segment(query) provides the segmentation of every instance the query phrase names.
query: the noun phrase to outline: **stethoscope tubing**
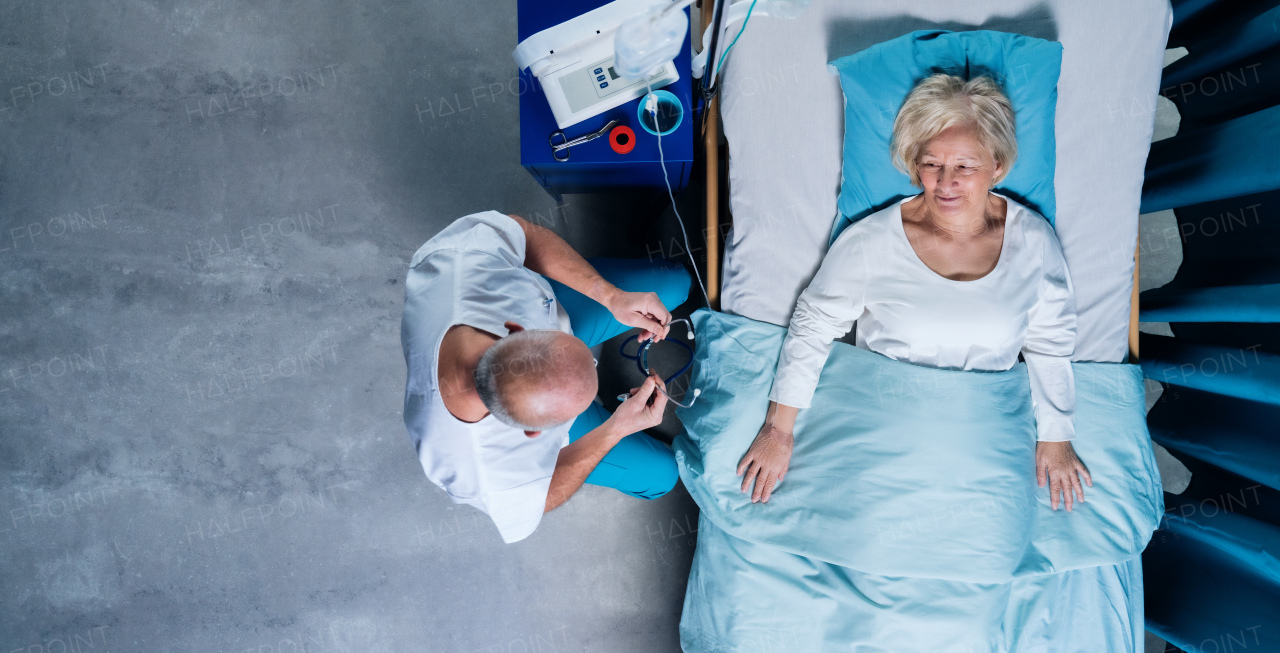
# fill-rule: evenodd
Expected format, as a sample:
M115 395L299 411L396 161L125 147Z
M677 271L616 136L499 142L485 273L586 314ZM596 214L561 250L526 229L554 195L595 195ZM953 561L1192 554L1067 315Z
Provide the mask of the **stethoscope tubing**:
M648 365L648 350L654 343L652 338L641 343L635 355L627 355L626 350L631 341L638 341L639 335L632 335L623 342L619 349L620 355L627 359L636 361L637 369L648 378L653 372ZM666 339L685 349L689 355L688 361L676 372L663 380L663 384L669 384L689 370L692 366L694 354L693 348L680 340L670 338ZM674 399L662 386L658 386L658 390L670 401L681 407L690 408L700 393L695 389L693 398L686 404ZM671 323L684 322L688 329L688 338L692 340L695 336L691 321L687 319L677 319ZM630 397L629 393L618 394L617 400L621 402L625 401Z

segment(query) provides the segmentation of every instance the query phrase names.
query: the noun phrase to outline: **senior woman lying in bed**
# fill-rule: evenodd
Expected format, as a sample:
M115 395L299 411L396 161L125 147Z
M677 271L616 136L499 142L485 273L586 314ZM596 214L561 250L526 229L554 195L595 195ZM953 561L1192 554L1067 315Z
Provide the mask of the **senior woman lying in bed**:
M900 361L944 369L1001 371L1013 367L1020 352L1027 363L1038 438L1035 459L1038 485L1048 482L1054 510L1061 499L1071 511L1074 497L1084 502L1083 484L1092 485L1091 478L1072 448L1075 389L1070 357L1075 346L1076 312L1070 275L1053 227L1036 212L992 190L1008 173L1017 157L1014 114L1010 101L990 77L962 78L939 73L921 81L907 97L895 120L891 147L894 164L924 191L848 226L831 246L817 274L797 302L779 360L765 423L739 464L743 492L751 491L753 502L766 501L788 472L797 410L808 408L833 342L857 322L856 345Z

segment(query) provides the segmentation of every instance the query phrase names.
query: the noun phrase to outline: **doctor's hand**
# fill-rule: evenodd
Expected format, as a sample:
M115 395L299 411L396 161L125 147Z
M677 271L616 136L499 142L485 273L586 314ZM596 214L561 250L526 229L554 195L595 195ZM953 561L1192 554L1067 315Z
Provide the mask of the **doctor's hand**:
M741 489L744 493L752 489L752 502L768 502L773 490L785 477L788 471L794 440L793 436L794 422L799 409L771 402L765 422L752 444L739 463L736 474L743 477Z
M655 342L664 338L668 332L671 316L664 306L656 293L650 292L635 293L615 289L604 305L619 322L628 326L644 329L639 338L640 343L654 336Z
M1083 485L1093 486L1091 477L1086 467L1078 458L1070 441L1055 442L1039 441L1036 448L1036 469L1038 486L1042 487L1049 481L1051 505L1054 510L1058 509L1060 494L1068 512L1072 510L1074 497L1084 504Z
M658 388L666 389L663 381L655 375L650 375L641 386L630 390L630 396L617 408L609 419L614 433L619 440L631 434L659 425L663 419L663 415L668 399Z

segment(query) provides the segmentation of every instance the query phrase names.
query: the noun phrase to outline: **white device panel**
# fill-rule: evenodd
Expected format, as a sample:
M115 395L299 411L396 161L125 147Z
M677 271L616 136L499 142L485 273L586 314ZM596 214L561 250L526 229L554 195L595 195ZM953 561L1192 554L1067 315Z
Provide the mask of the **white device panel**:
M648 86L655 90L679 80L679 74L673 62L667 62L646 79L633 79L621 77L613 70L615 33L622 21L644 11L655 4L655 0L616 0L597 9L533 35L518 45L513 55L518 65L537 76L559 128L563 129L644 95Z
M658 89L680 79L673 63L667 62L646 80L620 77L613 69L614 57L610 57L555 73L549 78L542 80L544 92L548 99L558 125L562 129L646 94L648 88Z

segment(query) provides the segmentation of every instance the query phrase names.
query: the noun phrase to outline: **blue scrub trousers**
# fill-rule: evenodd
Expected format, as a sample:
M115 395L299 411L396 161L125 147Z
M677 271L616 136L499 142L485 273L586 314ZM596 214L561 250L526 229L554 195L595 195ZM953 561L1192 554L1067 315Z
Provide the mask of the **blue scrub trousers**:
M590 484L613 488L632 496L647 499L658 498L672 489L678 479L678 471L671 448L641 431L623 439L608 453L586 480ZM669 311L684 303L688 296L691 281L688 273L680 264L662 259L657 260L596 258L588 260L605 279L626 292L655 292ZM591 348L632 328L618 322L604 306L570 288L548 278L557 299L567 312L575 335ZM575 441L599 426L611 416L601 404L593 402L586 411L576 418L570 429L570 442Z

